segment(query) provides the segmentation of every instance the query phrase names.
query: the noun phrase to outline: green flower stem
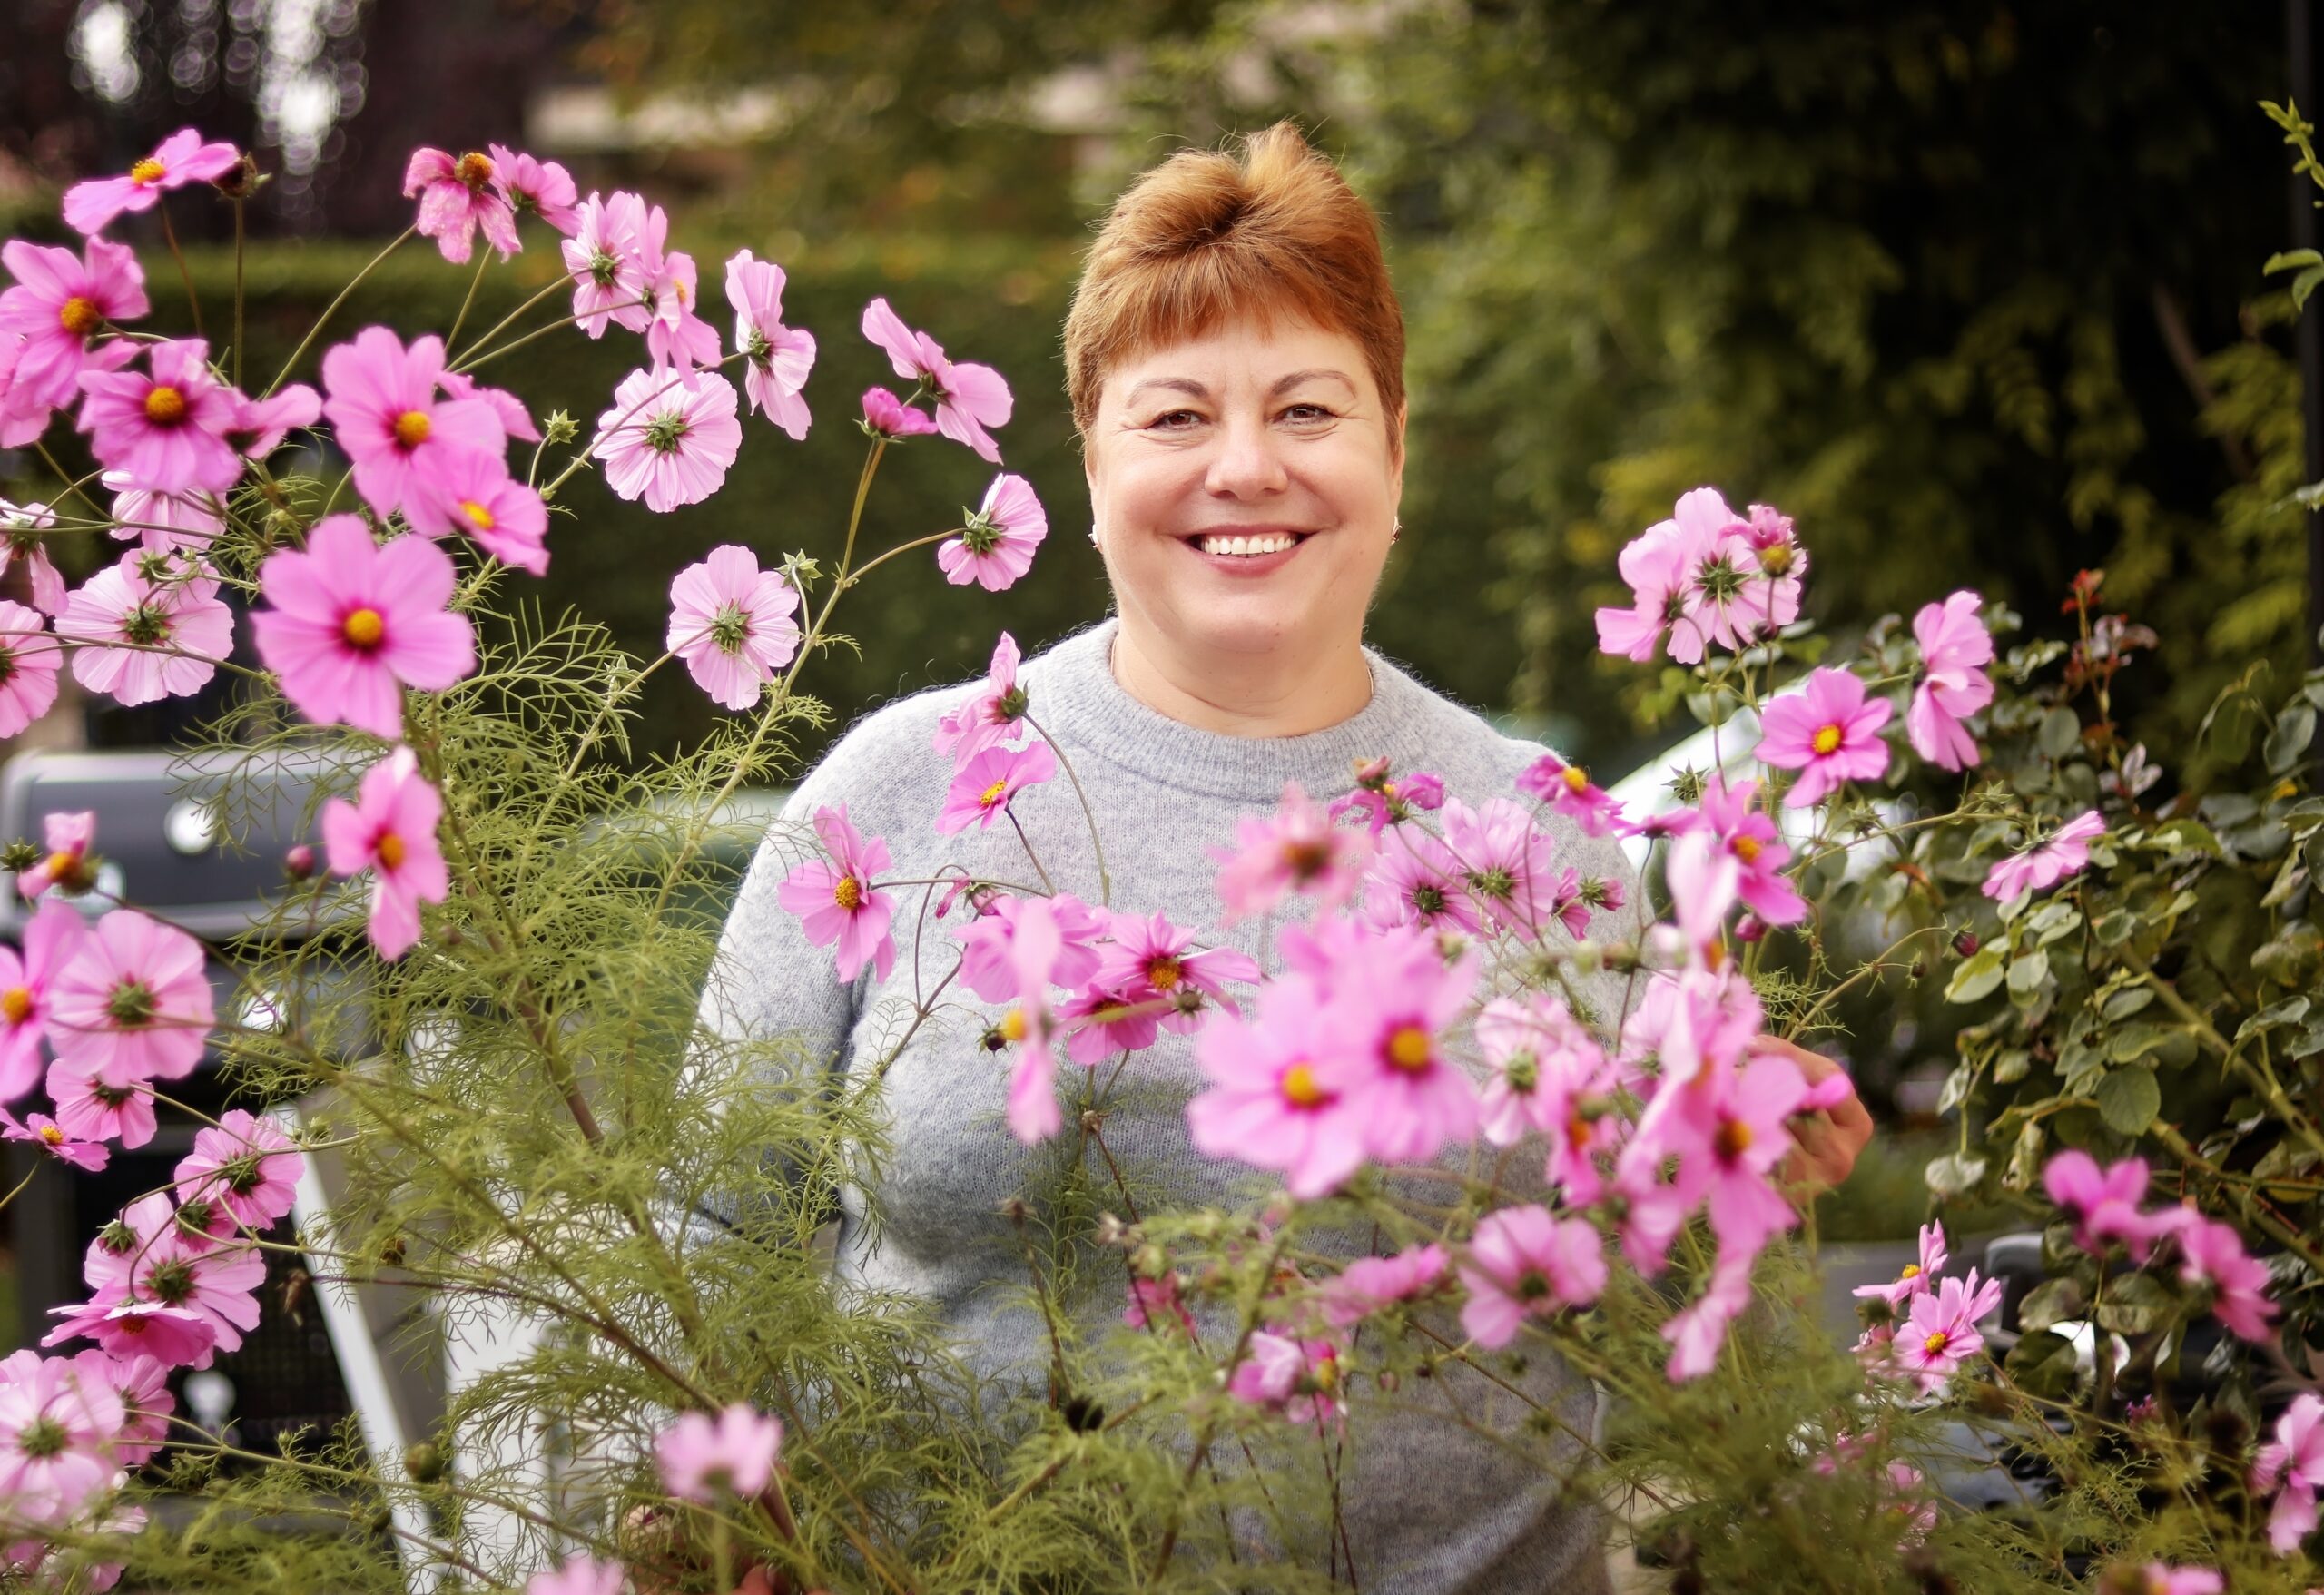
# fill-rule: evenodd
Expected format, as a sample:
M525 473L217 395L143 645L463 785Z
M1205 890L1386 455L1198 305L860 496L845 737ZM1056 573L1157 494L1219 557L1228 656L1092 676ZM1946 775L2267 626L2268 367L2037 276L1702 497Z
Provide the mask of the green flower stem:
M34 439L34 449L65 487L65 491L81 499L93 514L110 522L105 514L84 490L84 484L101 478L103 470L94 471L77 479L64 469L50 452L44 440Z
M193 333L198 338L205 337L198 298L188 266L172 225L166 194L158 207L167 248L177 266L187 294Z
M288 379L336 312L358 286L393 252L416 234L416 227L409 227L386 245L343 287L320 315L260 398L271 397Z
M478 264L461 305L442 343L448 351L455 343L473 304L484 276L493 258L494 251L488 245L478 251Z
M539 338L579 323L585 317L578 315L571 315L536 329L501 346L477 352L473 350L449 369L457 373L469 372L487 361L522 347ZM608 313L613 310L627 308L641 301L630 301L626 304L606 307L606 311L592 311L591 315ZM542 295L537 295L517 312L537 302ZM718 363L724 365L743 357L736 355ZM557 283L543 292L553 291L563 283Z
M1068 755L1052 736L1028 713L1023 717L1029 727L1051 748L1073 789L1088 829L1101 886L1100 905L1110 906L1110 875L1103 850L1095 812Z
M24 1177L4 1196L0 1196L0 1211L5 1211L14 1199L26 1188L38 1173L43 1165L36 1159Z
M244 332L245 201L240 197L232 201L234 232L234 282L231 379L238 389L242 382Z
M592 458L593 440L579 449L568 459L565 468L539 493L544 501L553 500L557 490ZM631 418L664 394L681 385L684 379L682 375L665 383L634 403L616 418L611 428L601 428L600 437L606 431L617 431L625 427ZM714 370L745 357L737 353L704 369ZM860 486L856 508L856 517L860 520L862 489ZM849 546L852 547L853 527L852 523ZM527 334L527 340L519 340L519 343L525 341L537 334ZM555 330L553 327L538 330L542 331ZM512 349L518 345L513 343L506 347ZM785 686L787 691L790 678L786 678ZM868 487L868 478L862 487ZM803 646L802 659L805 655ZM793 677L797 674L794 666Z
M482 349L529 310L554 294L572 286L572 278L560 274L528 298L471 343L466 350L460 352L452 369L459 369ZM606 310L624 308L628 306L612 306Z

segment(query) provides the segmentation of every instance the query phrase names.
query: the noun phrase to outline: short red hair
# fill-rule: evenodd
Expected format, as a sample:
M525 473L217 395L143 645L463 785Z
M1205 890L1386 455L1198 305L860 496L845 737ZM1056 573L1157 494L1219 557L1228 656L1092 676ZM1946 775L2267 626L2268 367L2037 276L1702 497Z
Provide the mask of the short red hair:
M1088 253L1066 322L1064 340L1068 392L1077 425L1086 437L1094 421L1106 374L1137 356L1204 335L1241 315L1268 322L1285 315L1351 336L1362 350L1383 401L1392 448L1403 397L1403 320L1384 261L1377 220L1328 157L1313 149L1287 120L1241 139L1232 152L1186 151L1145 173L1115 202Z

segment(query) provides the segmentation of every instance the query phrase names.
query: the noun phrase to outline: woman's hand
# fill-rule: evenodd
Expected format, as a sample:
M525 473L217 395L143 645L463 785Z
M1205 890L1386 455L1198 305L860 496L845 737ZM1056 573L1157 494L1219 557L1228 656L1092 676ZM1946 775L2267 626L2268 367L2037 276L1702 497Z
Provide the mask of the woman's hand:
M1874 1125L1868 1112L1851 1088L1844 1099L1834 1106L1793 1119L1790 1128L1797 1144L1779 1169L1779 1180L1800 1199L1842 1184L1873 1136ZM1811 1086L1844 1073L1838 1062L1795 1043L1769 1036L1758 1039L1755 1050L1790 1058Z

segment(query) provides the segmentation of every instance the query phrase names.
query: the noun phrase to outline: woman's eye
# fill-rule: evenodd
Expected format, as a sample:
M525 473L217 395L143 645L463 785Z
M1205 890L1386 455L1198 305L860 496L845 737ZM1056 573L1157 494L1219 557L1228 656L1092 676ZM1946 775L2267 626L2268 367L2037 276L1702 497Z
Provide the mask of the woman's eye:
M1320 404L1309 403L1301 403L1287 407L1283 413L1284 418L1296 422L1310 423L1334 418L1334 412Z
M1197 413L1187 409L1181 409L1162 414L1148 423L1148 429L1184 429L1188 426L1198 423L1201 418Z

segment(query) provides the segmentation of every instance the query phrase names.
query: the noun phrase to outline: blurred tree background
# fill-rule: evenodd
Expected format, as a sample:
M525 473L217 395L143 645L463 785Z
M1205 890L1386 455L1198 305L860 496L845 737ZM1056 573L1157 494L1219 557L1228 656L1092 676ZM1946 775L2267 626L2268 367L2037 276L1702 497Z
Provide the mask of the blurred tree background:
M19 0L0 19L0 217L16 235L53 233L56 187L79 172L119 167L184 121L257 144L276 182L259 220L300 243L270 255L250 357L262 368L380 238L409 219L398 180L409 147L509 142L567 163L586 190L633 185L665 205L710 284L725 252L746 245L792 271L791 315L822 340L804 448L754 424L730 490L698 508L654 517L589 486L556 528L543 603L578 605L657 652L668 575L716 542L833 553L853 478L855 397L881 369L853 329L862 300L881 291L957 356L999 365L1019 395L1002 448L1049 506L1054 535L1029 582L1001 597L913 578L872 585L853 614L864 655L822 675L840 712L976 669L1001 626L1030 647L1104 612L1058 358L1058 331L1086 228L1130 173L1177 149L1293 114L1383 209L1411 328L1413 431L1403 538L1374 623L1375 641L1444 689L1619 768L1657 740L1655 693L1596 662L1590 611L1613 595L1615 550L1698 482L1786 507L1813 551L1812 606L1843 633L1948 583L2008 599L2043 630L2075 569L2104 565L2112 596L2162 634L2162 650L2125 677L2127 733L2182 752L2235 658L2257 650L2290 670L2305 649L2299 403L2283 305L2258 265L2290 240L2284 157L2256 102L2289 92L2279 5L1900 0L1115 1L910 0L870 9L675 0ZM929 443L906 450L875 511L895 537L936 528L987 479L962 450ZM629 361L626 350L575 339L537 343L518 388L586 421ZM466 274L414 251L348 312L412 327L449 319ZM556 270L539 246L486 280L496 314ZM655 737L682 737L715 711L674 689L650 722ZM206 281L226 281L220 208L194 256ZM37 461L0 459L1 492L37 496ZM159 251L148 260L160 317L183 313Z

